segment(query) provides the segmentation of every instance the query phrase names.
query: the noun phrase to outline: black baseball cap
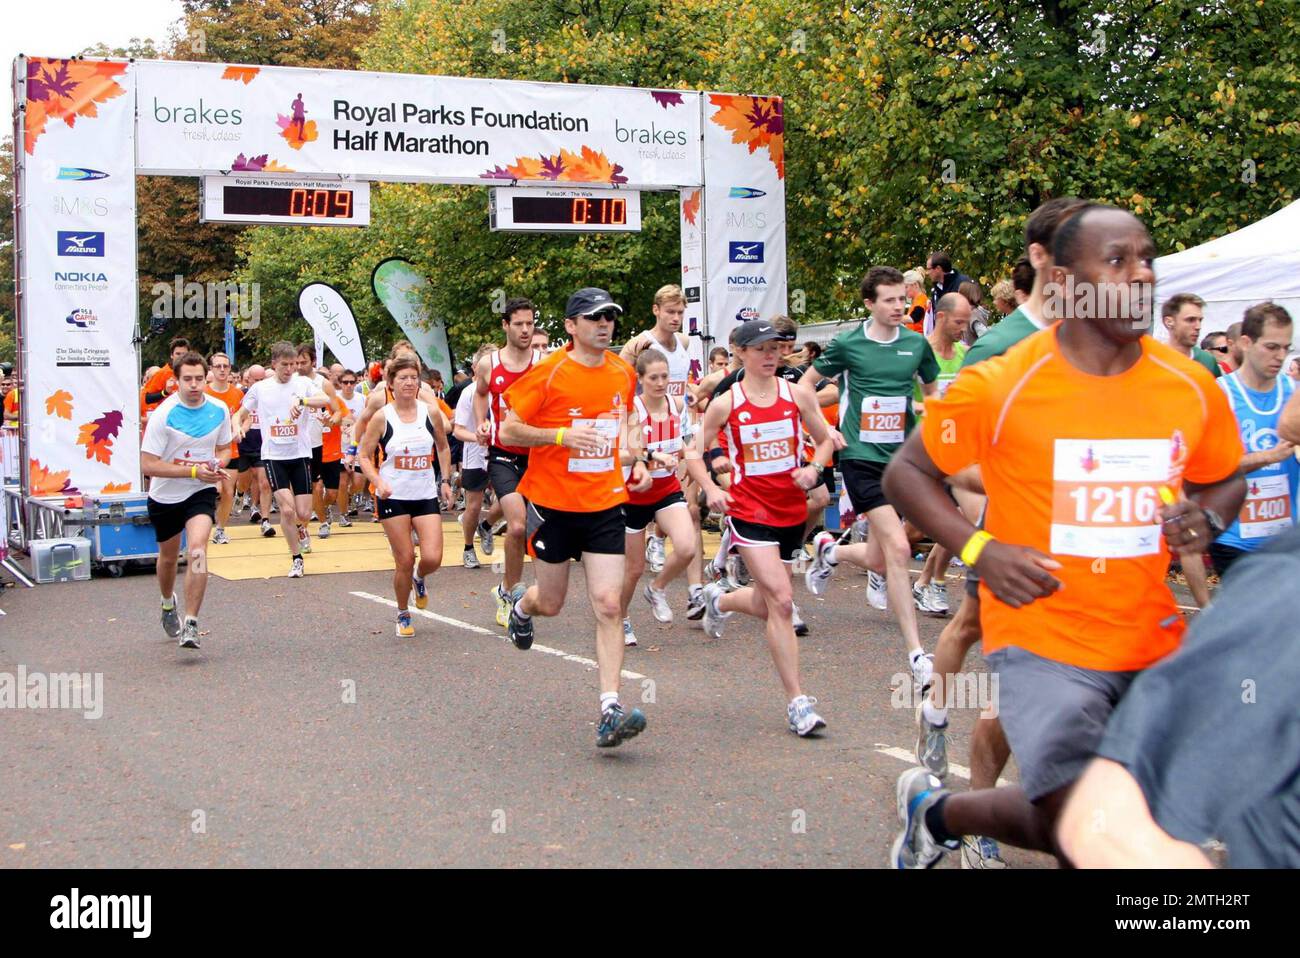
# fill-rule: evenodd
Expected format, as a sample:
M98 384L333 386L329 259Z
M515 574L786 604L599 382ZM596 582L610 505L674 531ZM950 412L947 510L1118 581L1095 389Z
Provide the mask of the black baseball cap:
M783 336L769 321L758 319L746 321L738 329L733 343L737 346L754 346L772 340L781 340L790 338Z
M605 312L611 312L615 314L615 318L623 312L622 307L615 303L609 293L602 289L589 287L578 290L569 297L565 313L565 317L592 316Z

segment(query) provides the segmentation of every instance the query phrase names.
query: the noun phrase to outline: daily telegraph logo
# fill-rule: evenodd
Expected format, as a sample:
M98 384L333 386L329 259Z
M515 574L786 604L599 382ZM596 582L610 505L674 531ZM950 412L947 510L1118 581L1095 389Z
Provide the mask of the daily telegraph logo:
M107 178L110 174L100 171L86 168L74 167L60 167L57 179L63 181L80 181L97 180Z
M749 243L730 241L728 258L730 263L764 263L764 243L759 241Z
M101 232L58 231L57 237L58 247L58 256L63 257L103 257L105 248L105 234Z

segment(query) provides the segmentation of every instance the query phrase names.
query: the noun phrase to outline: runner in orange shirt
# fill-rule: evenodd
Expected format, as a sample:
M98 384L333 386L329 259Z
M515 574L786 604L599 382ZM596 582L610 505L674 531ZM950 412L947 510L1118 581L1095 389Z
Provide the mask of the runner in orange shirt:
M224 352L215 352L208 358L209 370L212 378L204 392L224 403L233 419L241 407L244 395L237 385L230 381L231 361ZM225 530L232 509L236 481L234 473L226 472L217 484L219 498L217 508L217 520L212 539L213 544L228 544L229 540ZM233 440L230 447L230 462L239 458L239 443Z
M624 710L618 699L624 647L621 620L621 593L624 575L625 530L623 505L628 499L627 487L644 492L652 481L645 464L640 430L628 429L628 415L637 389L634 369L608 349L621 309L604 289L584 288L574 293L567 302L565 327L573 342L547 357L511 385L504 395L508 411L499 433L503 444L530 449L528 468L517 487L527 504L525 543L535 562L536 581L511 608L508 630L517 648L526 649L533 645L533 615L556 616L564 606L569 580L569 559L582 560L591 604L595 614L601 714L596 746L613 747L645 730L646 720L640 709ZM626 485L621 465L633 466Z
M170 361L147 380L141 391L142 411L142 429L147 415L167 398L177 391L178 385L174 368L181 358L190 351L189 340L183 337L174 337L169 344Z
M890 865L897 868L931 867L968 833L1062 856L1053 833L1063 803L1100 742L1108 718L1137 673L1175 650L1186 626L1165 580L1170 550L1202 553L1240 505L1246 490L1238 468L1244 451L1225 397L1204 368L1150 337L1154 246L1141 220L1118 208L1088 203L1058 227L1053 242L1052 296L1062 321L1018 343L1003 355L961 371L943 399L930 399L922 428L910 437L885 474L886 493L930 535L979 572L985 655L998 677L1000 717L1020 771L1021 785L950 795L924 766L904 772L896 787L902 829L891 850ZM942 480L978 461L989 499L983 530L977 530L946 493Z

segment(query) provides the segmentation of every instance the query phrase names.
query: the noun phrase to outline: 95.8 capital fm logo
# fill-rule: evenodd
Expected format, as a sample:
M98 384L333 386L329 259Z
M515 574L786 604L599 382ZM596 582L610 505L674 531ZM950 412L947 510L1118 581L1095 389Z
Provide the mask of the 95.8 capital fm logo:
M103 257L105 253L105 233L89 231L68 231L60 230L57 234L57 251L59 257Z

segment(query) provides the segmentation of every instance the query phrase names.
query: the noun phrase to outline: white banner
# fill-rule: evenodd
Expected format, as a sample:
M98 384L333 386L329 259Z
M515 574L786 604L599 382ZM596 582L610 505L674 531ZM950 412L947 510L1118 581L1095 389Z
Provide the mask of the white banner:
M705 341L703 337L707 330L706 316L703 229L703 187L681 189L679 206L681 263L682 271L681 284L687 300L682 330L690 335L691 353L691 379L697 383L706 373L708 351L717 343Z
M19 93L25 97L24 138L15 148L20 186L18 249L20 256L21 413L26 439L28 490L35 495L116 493L139 490L139 366L134 342L137 313L134 142L134 93L131 73L124 62L32 58L15 62L26 67Z
M769 319L787 313L787 279L785 221L783 107L781 98L707 93L704 105L704 151L709 180L704 189L705 255L709 278L705 295L710 334L718 345L726 345L729 332L736 324L751 318Z
M400 258L390 258L379 263L372 274L372 287L377 297L394 318L428 368L440 370L445 384L453 382L452 357L443 320L430 316L423 300L423 292L428 283L426 278L417 272L412 264Z
M165 61L137 61L139 172L184 175L225 172L285 172L351 175L355 178L497 184L515 181L549 181L591 185L622 184L632 188L663 188L702 184L699 93L552 83Z
M345 367L354 371L361 370L366 366L358 329L351 307L341 293L330 285L318 282L305 285L298 295L298 304L300 311L315 333L317 345L317 366L324 364L320 347L327 347Z

